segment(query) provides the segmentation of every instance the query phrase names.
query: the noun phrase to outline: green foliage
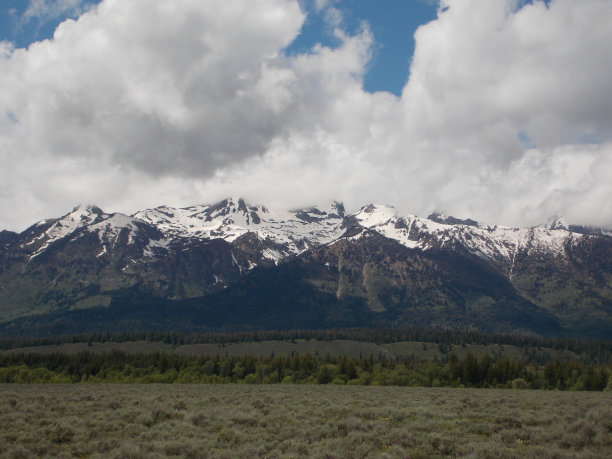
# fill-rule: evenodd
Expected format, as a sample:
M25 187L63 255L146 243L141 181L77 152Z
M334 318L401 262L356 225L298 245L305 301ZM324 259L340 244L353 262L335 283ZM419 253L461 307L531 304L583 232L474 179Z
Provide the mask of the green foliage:
M610 368L600 365L589 365L573 362L567 363L557 360L544 366L530 365L504 358L493 360L487 353L478 359L472 352L460 359L452 352L446 362L431 362L408 359L391 359L381 355L356 358L344 356L336 357L329 354L322 356L304 355L256 357L251 355L222 357L194 356L160 353L136 354L115 351L108 353L83 352L76 354L0 354L0 383L58 383L65 382L80 383L236 383L257 384L300 383L366 385L386 386L465 387L491 387L601 391L606 388L610 377Z
M154 342L175 346L202 344L213 344L221 346L238 343L260 343L265 341L288 342L294 343L298 340L321 341L330 341L349 340L361 343L389 344L400 343L419 343L423 348L422 356L427 355L435 349L425 343L435 343L437 353L443 356L448 355L454 346L478 345L483 346L495 345L500 346L506 345L521 348L524 355L522 360L527 363L534 361L542 365L556 358L555 354L566 353L577 354L585 363L612 363L612 341L601 341L570 338L486 334L473 331L399 328L391 329L375 329L354 328L348 329L313 330L262 330L246 332L222 333L182 333L174 331L160 331L82 334L35 338L0 338L0 349L7 350L22 348L82 343L134 343L139 342L150 343L151 350L155 350Z

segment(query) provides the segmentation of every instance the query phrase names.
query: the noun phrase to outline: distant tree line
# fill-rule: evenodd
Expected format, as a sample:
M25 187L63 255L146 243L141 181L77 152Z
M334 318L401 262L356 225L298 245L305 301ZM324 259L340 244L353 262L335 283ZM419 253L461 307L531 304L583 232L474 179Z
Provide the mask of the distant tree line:
M221 344L268 341L315 340L321 341L340 340L350 340L382 344L411 341L434 343L442 346L475 344L480 345L498 344L515 346L534 349L547 348L559 351L567 350L580 355L587 355L590 363L612 363L612 342L563 337L546 337L490 334L468 331L425 329L375 329L355 328L353 329L307 330L269 330L223 333L190 333L151 331L142 332L104 333L71 335L35 338L0 338L0 350L6 350L32 346L57 345L69 343L118 342L148 341L179 345L210 343Z
M447 362L427 362L410 359L390 359L382 356L352 357L316 356L311 354L261 357L252 356L214 357L203 356L199 357L165 353L131 354L117 351L106 353L83 352L71 355L56 353L0 354L0 382L5 383L221 383L276 384L286 383L313 384L384 385L407 386L582 390L602 391L608 386L612 369L608 366L556 361L540 366L534 363L528 365L505 358L494 361L488 354L478 358L470 352L461 360L452 352Z

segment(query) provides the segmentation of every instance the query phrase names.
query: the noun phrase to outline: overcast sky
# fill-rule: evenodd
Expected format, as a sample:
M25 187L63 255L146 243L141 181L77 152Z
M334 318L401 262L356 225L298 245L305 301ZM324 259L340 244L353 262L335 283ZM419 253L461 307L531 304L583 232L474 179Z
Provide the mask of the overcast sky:
M517 0L385 0L370 2L363 0L101 0L5 0L0 8L0 189L0 228L20 231L40 219L62 215L79 203L95 203L107 211L130 212L163 204L181 206L212 202L231 195L273 207L294 207L341 199L349 210L373 202L395 205L400 213L426 216L433 211L505 225L535 225L561 214L572 223L612 226L612 0L559 0L526 2Z

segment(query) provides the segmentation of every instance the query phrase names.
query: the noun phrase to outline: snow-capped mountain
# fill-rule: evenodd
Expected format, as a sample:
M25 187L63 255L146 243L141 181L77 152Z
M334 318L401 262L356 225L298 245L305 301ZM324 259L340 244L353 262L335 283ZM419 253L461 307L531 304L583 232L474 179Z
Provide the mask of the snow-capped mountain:
M393 207L368 205L351 216L361 226L394 240L409 248L424 250L436 248L463 249L481 258L497 263L511 278L517 254L546 256L563 259L568 257L567 249L592 236L570 231L565 226L545 225L528 228L516 228L497 226L480 227L474 220L461 220L436 214L423 218L415 216L398 217Z
M109 214L104 213L101 209L95 206L86 206L78 205L72 211L60 218L51 220L43 220L27 230L29 236L21 245L21 249L31 250L30 259L34 258L42 253L52 244L65 238L74 239L82 236L85 231L97 235L103 251L106 251L108 245L116 244L121 234L127 235L129 245L134 242L133 237L142 226L142 221L119 213Z
M65 238L78 238L85 232L96 234L103 248L116 244L121 234L126 236L128 245L136 243L135 236L146 228L150 232L153 227L155 234L141 252L143 256L163 256L172 242L191 240L204 241L218 239L232 243L250 233L269 244L262 255L269 260L278 261L316 247L329 244L343 237L360 238L363 230L374 231L409 248L423 250L447 247L456 248L461 247L478 256L510 265L519 251L565 257L567 244L575 244L594 235L571 231L570 226L558 218L549 224L528 228L515 228L496 226L481 227L474 220L461 220L435 213L426 218L412 215L400 216L393 207L381 205L368 205L347 216L342 204L333 202L328 205L288 211L274 211L260 205L252 205L239 198L229 198L216 204L177 208L162 206L137 212L130 216L117 213L107 214L95 206L77 206L71 212L57 219L40 221L26 231L27 237L20 247L31 250L31 259L45 251L52 243Z
M196 206L178 209L165 206L138 212L132 216L154 226L164 233L166 239L182 239L186 238L205 239L221 239L230 243L249 233L255 234L259 239L271 242L273 248L269 247L263 252L263 257L276 261L291 255L296 255L306 250L332 241L340 236L344 212L342 204L334 202L327 206L290 211L272 211L261 205L247 205L243 199L229 198L214 205Z
M293 272L286 280L305 285L340 305L348 301L361 302L371 320L382 320L386 325L409 322L406 310L429 303L433 309L449 303L465 310L452 321L468 327L467 318L476 311L491 311L506 304L531 318L536 311L540 321L556 318L559 329L568 328L582 306L592 311L593 323L606 324L600 335L612 330L612 238L603 230L573 226L558 218L538 227L518 228L479 225L476 221L437 214L426 217L399 215L393 207L369 204L348 215L340 202L298 210L279 211L231 197L215 204L176 208L163 206L130 214L106 213L96 206L78 206L62 217L40 221L20 234L0 232L0 323L32 314L105 307L115 304L118 293L128 290L174 301L202 298L211 300L226 290L244 289L243 283L274 272L269 284ZM497 284L495 292L482 285L484 277ZM448 322L428 319L427 326L449 326Z

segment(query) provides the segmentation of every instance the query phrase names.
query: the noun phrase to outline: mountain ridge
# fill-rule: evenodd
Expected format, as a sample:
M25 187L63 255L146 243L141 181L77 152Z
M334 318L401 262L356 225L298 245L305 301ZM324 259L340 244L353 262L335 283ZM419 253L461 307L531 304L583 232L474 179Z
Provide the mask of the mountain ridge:
M250 328L248 316L235 315L242 308L241 301L264 308L266 301L278 310L272 316L279 318L284 307L316 328L316 322L306 310L318 311L322 326L353 326L357 317L358 326L400 326L407 323L424 327L462 327L512 332L612 336L612 238L602 231L578 231L558 218L545 225L525 228L480 225L472 219L463 220L437 213L425 218L412 215L402 216L391 206L369 204L350 214L340 202L281 212L234 197L216 203L179 208L161 206L130 214L106 213L96 205L78 206L60 218L39 221L21 233L0 232L0 333L7 333L13 321L52 314L67 322L70 311L106 311L121 298L154 298L148 302L167 301L165 308L196 304L201 328L212 327L210 317L217 314L211 304L221 310L231 303L234 313L220 313L229 323L214 322L216 327ZM250 305L251 323L264 328L275 325ZM299 327L299 321L277 319L276 323ZM277 287L256 286L254 278ZM285 278L286 285L277 283L274 278ZM297 298L285 287L292 284ZM319 297L319 306L307 297ZM293 301L298 309L285 306Z

